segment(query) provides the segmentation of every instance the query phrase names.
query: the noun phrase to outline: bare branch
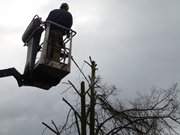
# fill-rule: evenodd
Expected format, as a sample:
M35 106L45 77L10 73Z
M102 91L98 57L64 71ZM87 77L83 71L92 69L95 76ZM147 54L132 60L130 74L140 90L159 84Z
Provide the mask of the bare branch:
M79 96L81 96L80 93L72 82L68 80L69 83L73 88Z
M56 134L58 134L55 130L45 123L43 122L41 123L45 126L51 131Z
M81 117L74 107L64 98L63 97L63 101L69 106L70 106L70 107L76 114L79 118L80 120L81 118Z

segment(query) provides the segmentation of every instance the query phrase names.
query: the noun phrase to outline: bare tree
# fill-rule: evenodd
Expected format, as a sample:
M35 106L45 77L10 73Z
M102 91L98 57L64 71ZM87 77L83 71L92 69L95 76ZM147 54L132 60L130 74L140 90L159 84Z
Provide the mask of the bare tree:
M100 102L102 109L106 111L107 118L97 127L97 134L103 125L107 132L104 134L108 135L119 134L127 135L131 134L146 135L161 135L161 134L165 135L180 134L180 132L178 133L177 131L180 124L180 111L178 97L177 84L171 88L167 90L159 89L154 89L151 93L150 95L143 95L145 96L140 95L136 100L129 103L129 106L123 106L122 103L119 103L118 106L114 106L114 104L109 101L106 95L100 95L98 98ZM112 127L109 127L109 123L111 123Z
M68 81L69 84L77 94L80 99L80 107L74 107L70 102L63 98L63 100L70 108L64 125L57 127L53 120L52 123L53 127L46 124L47 123L41 123L47 127L46 128L50 130L57 135L71 135L69 134L78 135L179 135L178 128L180 125L180 106L177 87L177 83L171 88L166 90L162 89L153 89L149 95L140 95L133 101L123 104L123 102L115 98L114 94L117 90L115 86L110 86L102 85L99 78L95 74L97 69L96 67L96 63L90 59L90 63L86 62L91 68L91 74L88 79L82 71L84 77L88 87L85 89L85 83L83 80L79 91L74 84L70 81Z

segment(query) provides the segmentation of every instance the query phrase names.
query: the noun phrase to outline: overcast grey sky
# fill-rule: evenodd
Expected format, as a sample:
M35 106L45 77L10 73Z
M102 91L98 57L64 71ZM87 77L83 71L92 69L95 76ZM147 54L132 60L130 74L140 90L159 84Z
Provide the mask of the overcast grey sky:
M180 1L178 0L73 0L67 0L70 6L70 10L74 17L74 23L73 27L78 33L73 42L73 55L79 64L86 69L83 65L83 60L88 60L88 56L92 56L97 62L99 69L98 73L102 78L104 82L115 85L122 91L120 96L131 98L135 97L135 92L147 92L153 87L169 88L176 82L180 82L180 25ZM48 91L44 91L36 88L25 87L19 88L13 78L2 78L0 82L0 134L5 135L15 135L24 134L28 135L37 134L41 134L43 127L41 124L42 121L49 122L53 119L58 122L63 121L66 109L65 104L61 101L62 96L70 99L73 94L72 92L62 95L61 93L65 89L62 83ZM4 0L0 2L0 14L1 18L0 25L0 69L11 67L15 66L22 74L26 57L26 49L23 45L21 38L22 34L34 15L37 14L45 20L49 11L60 6L61 0ZM75 66L72 64L72 73L66 77L63 81L70 79L74 82L80 81L80 76Z

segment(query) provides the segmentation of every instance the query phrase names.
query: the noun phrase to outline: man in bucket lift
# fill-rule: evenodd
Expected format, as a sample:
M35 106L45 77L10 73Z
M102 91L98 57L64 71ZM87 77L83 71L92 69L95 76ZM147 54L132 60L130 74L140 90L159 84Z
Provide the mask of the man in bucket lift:
M51 25L50 33L50 37L49 39L50 47L49 45L51 51L49 55L49 57L53 60L57 62L59 62L59 60L61 53L61 49L64 48L63 40L63 36L66 35L69 37L69 31L59 27ZM73 21L73 18L70 12L68 12L69 8L68 4L66 3L62 3L59 9L55 9L50 12L46 20L47 21L51 21L61 25L65 27L70 29L72 25Z
M66 35L69 37L69 30L58 27L54 25L51 25L50 32L50 36L49 40L51 51L50 56L52 59L52 60L60 62L59 61L61 51L61 49L64 45L63 40L63 36ZM73 21L73 19L71 13L68 12L69 7L67 3L63 3L60 7L60 9L56 9L51 11L48 16L46 20L47 22L50 21L54 22L63 26L70 29L72 25ZM28 73L24 72L24 74L19 73L16 69L17 68L10 68L6 69L0 70L0 77L12 76L16 79L19 86L27 85L32 86L37 86L33 84L33 82L34 80L25 79L30 77L26 77L28 76L32 76ZM41 88L50 89L48 88L52 85L45 87L39 87ZM34 37L36 35L35 33ZM26 66L25 69L26 71ZM39 40L38 41L39 43Z

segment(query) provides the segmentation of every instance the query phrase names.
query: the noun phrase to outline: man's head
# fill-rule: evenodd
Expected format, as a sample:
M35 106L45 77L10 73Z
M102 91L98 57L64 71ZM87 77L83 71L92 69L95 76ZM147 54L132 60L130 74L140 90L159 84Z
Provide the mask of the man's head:
M69 7L67 3L62 3L60 7L60 9L63 9L67 11L69 10Z

